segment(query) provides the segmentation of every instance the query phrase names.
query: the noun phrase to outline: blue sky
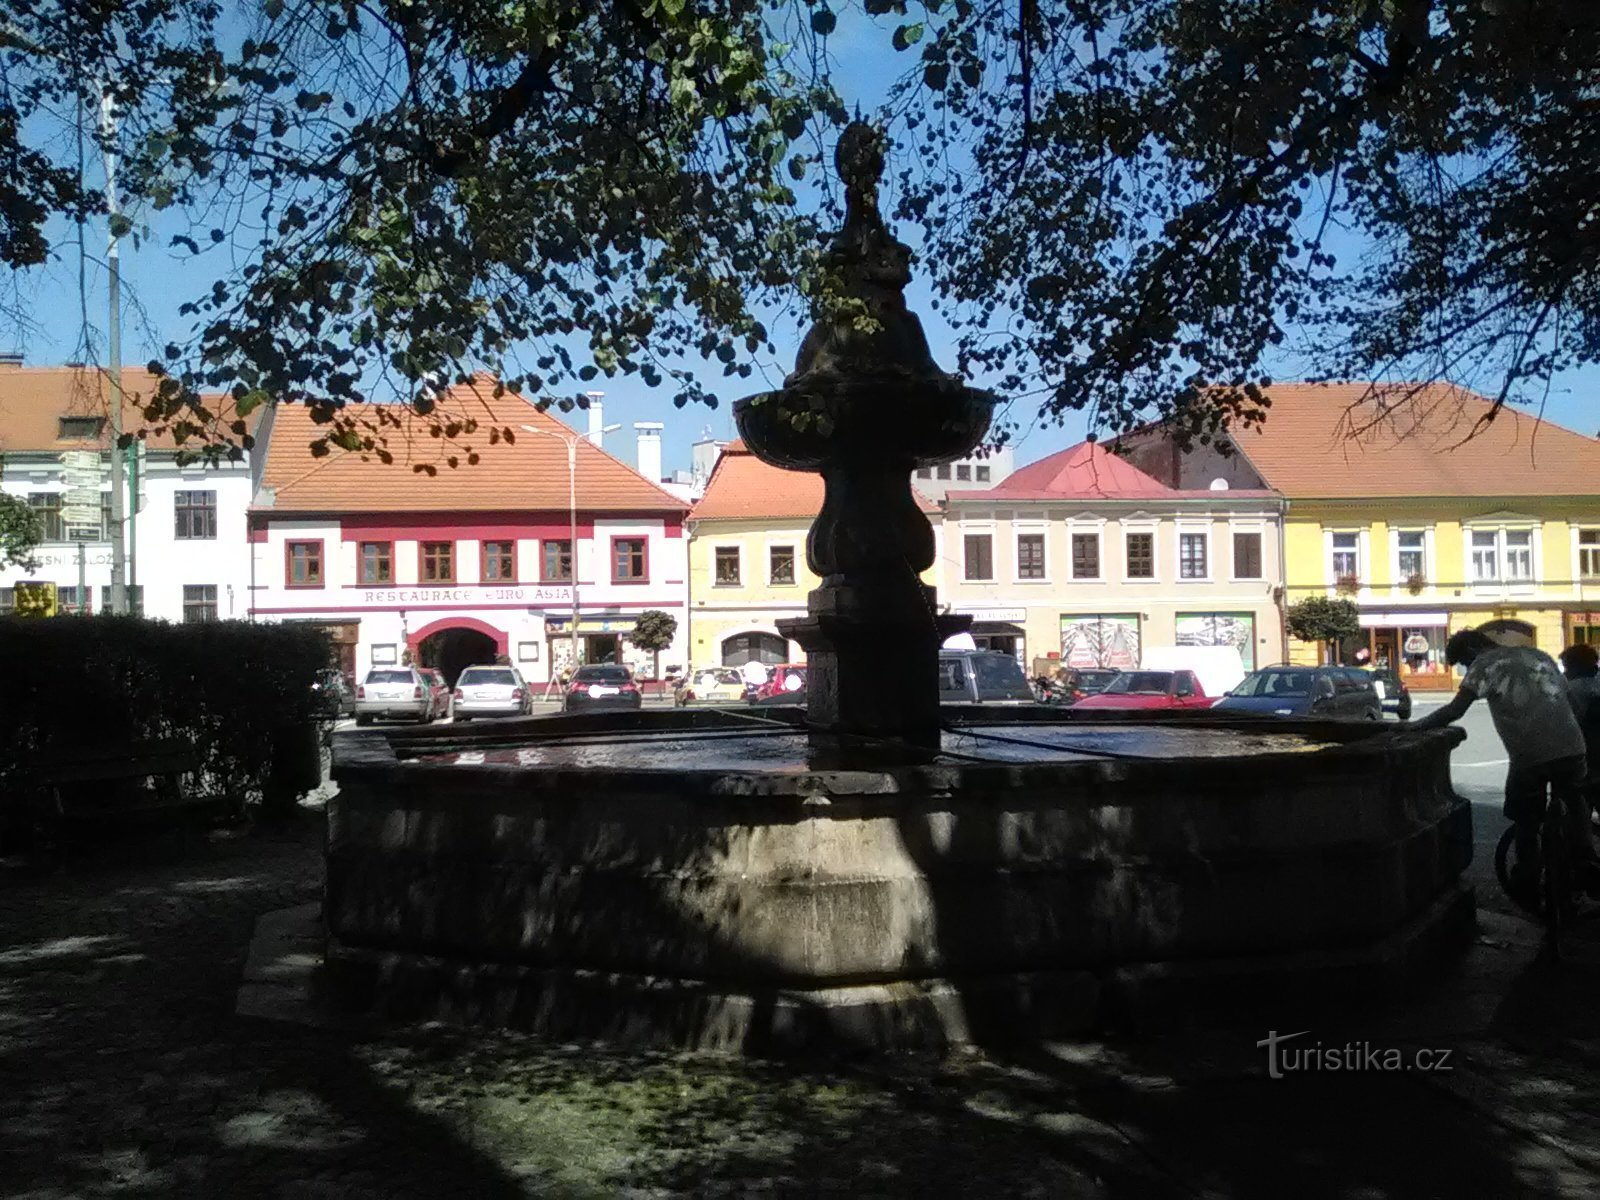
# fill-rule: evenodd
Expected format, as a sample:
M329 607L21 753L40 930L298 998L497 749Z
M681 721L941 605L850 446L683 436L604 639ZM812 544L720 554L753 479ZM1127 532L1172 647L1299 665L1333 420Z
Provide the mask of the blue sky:
M623 424L624 430L608 439L608 449L630 459L633 421L663 422L663 462L668 470L688 467L690 445L705 433L722 440L734 435L729 402L740 395L777 385L791 364L803 330L782 318L771 323L780 353L777 369L747 381L722 377L719 364L686 363L724 402L715 410L699 406L675 409L664 390L649 388L632 376L603 380L606 422ZM136 365L158 356L167 341L184 341L191 320L179 315L179 305L208 289L222 256L234 248L225 244L198 259L184 261L166 248L172 234L188 231L168 214L161 214L148 241L136 248L128 239L121 246L125 297L123 359ZM77 245L64 242L59 260L21 281L21 297L37 326L8 349L22 350L31 364L53 364L86 357L80 307ZM868 113L884 98L888 85L911 58L890 51L888 34L898 19L882 18L876 34L865 26L870 19L854 9L829 40L837 85L848 102ZM1596 421L1588 399L1600 385L1600 368L1571 373L1555 382L1543 415L1586 433L1594 433ZM1084 417L1070 414L1063 424L1042 425L1021 405L1009 415L1019 426L1014 442L1019 465L1072 445L1084 435ZM88 236L87 286L94 347L89 357L104 361L104 230ZM948 370L955 362L953 332L931 305L929 292L919 276L907 297L922 320L937 360ZM1274 374L1289 380L1301 374L1297 363L1286 356ZM1341 259L1361 251L1359 244L1338 247ZM570 418L581 429L587 419L579 412Z

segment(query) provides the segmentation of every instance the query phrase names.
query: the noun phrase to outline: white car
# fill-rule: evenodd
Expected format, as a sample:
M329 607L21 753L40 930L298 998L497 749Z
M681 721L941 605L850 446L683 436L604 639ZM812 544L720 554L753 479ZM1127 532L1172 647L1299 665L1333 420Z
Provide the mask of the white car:
M455 721L464 722L476 717L517 716L526 715L531 711L532 699L531 690L514 667L503 666L474 666L464 669L457 680L452 699L452 714Z
M364 681L357 689L355 704L356 723L361 726L369 725L375 718L406 719L428 724L441 714L436 709L435 693L429 681L415 668L406 666L391 668L375 668L369 671Z

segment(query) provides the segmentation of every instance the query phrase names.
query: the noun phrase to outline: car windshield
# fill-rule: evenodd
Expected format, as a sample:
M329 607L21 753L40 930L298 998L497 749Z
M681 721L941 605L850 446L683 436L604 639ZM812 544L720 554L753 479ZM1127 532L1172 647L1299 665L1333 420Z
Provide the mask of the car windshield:
M618 666L585 666L578 669L574 679L590 683L625 683L630 681L630 674L626 668Z
M400 669L392 670L371 670L366 679L366 684L385 684L389 683L410 684L414 682L413 674L410 670Z
M1311 690L1313 674L1310 670L1265 670L1252 673L1233 689L1233 695L1241 697L1306 697Z
M517 682L514 672L507 668L469 668L463 672L458 681L458 686L509 685L515 686Z
M1172 679L1172 672L1158 672L1141 671L1137 672L1124 672L1116 676L1103 691L1109 694L1165 694L1169 692Z
M1118 672L1107 670L1086 670L1078 673L1077 680L1078 689L1088 692L1104 690L1117 676Z

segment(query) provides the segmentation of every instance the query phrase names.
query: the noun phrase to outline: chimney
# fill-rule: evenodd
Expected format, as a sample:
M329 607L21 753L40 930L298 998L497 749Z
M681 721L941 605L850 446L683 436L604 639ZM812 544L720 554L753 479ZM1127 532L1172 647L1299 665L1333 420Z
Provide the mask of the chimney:
M588 393L589 405L588 410L588 430L586 435L588 440L597 447L602 447L604 428L602 392Z
M20 352L10 352L8 353L0 353L0 370L19 369L24 365L24 355Z
M663 424L658 422L637 422L633 425L637 435L637 471L650 482L659 484L662 480L662 459L661 436Z

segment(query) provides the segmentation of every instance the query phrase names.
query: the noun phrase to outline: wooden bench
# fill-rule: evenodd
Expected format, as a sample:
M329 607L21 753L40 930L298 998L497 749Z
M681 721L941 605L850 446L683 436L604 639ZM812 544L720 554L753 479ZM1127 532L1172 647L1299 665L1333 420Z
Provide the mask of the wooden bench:
M199 770L200 761L192 746L183 740L102 743L90 746L56 747L40 755L36 770L48 808L46 818L61 826L98 821L119 826L132 822L160 823L166 817L195 817L220 805L214 798L193 795L184 778Z

